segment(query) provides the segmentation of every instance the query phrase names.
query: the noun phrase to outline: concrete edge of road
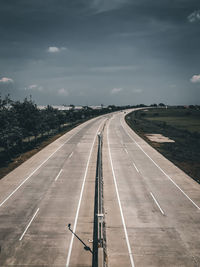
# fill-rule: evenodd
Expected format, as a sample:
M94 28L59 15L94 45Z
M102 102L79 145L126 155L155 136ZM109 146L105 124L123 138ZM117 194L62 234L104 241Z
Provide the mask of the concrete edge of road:
M196 208L200 207L199 195L198 194L200 187L200 185L193 179L182 170L155 149L143 139L127 124L125 120L125 116L129 113L133 111L134 110L132 110L125 114L124 114L122 122L126 130L139 145L150 157L163 171L165 173L190 197L195 203L198 207Z
M34 170L39 170L40 166L41 164L41 166L46 163L46 159L48 160L55 153L71 138L83 128L88 124L93 121L100 119L98 118L103 118L103 114L102 116L96 117L89 120L77 126L66 133L48 145L28 159L20 165L15 169L9 173L0 180L0 185L4 185L4 189L3 193L0 186L0 202L1 204L4 200L9 194L9 192L11 192L30 175L36 171ZM6 187L7 189L6 191L5 189Z

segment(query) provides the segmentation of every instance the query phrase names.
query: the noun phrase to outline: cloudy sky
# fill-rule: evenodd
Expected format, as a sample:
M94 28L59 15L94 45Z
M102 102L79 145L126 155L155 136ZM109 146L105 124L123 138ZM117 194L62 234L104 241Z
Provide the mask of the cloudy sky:
M9 92L12 99L22 99L31 95L36 104L67 104L84 105L115 104L119 105L143 103L147 104L163 102L169 104L200 104L200 0L43 0L0 0L0 90L2 97Z

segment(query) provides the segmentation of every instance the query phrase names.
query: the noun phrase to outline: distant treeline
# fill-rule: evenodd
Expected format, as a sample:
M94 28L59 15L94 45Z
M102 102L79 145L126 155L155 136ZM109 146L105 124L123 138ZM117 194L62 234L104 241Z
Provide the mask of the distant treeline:
M25 98L23 101L12 101L8 95L3 100L0 96L0 158L1 164L10 161L12 157L30 149L49 136L68 129L81 122L93 117L130 107L130 106L120 107L113 105L103 108L95 109L84 105L81 109L76 109L74 105L70 105L70 110L58 110L49 105L43 109L39 109L37 105L30 99Z
M38 145L42 141L49 137L61 132L65 132L80 123L91 118L108 113L129 108L145 107L148 105L142 104L132 106L128 105L124 106L120 106L110 105L106 107L101 106L100 108L92 108L88 106L84 106L80 109L76 109L74 105L70 105L68 110L59 110L49 105L45 109L40 109L31 98L29 99L26 98L22 101L14 101L8 95L4 98L0 97L0 164L2 167L5 163L10 161L13 157L31 149ZM164 107L166 104L161 103L159 104L152 104L151 107Z

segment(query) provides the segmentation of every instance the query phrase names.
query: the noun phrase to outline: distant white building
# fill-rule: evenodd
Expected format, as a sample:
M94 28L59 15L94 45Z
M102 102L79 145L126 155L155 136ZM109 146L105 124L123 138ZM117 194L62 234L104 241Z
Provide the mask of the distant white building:
M73 108L70 106L65 106L55 105L51 105L54 109L63 110L69 110ZM89 106L90 108L98 110L96 109L102 109L102 106ZM41 110L45 109L46 107L47 109L47 104L46 106L40 105L38 105L38 108ZM82 106L75 106L74 108L75 110L79 110L83 108Z

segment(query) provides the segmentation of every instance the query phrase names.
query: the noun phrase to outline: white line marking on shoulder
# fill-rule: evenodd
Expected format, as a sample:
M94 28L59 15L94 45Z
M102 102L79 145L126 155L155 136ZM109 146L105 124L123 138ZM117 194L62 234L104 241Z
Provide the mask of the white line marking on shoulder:
M124 148L125 151L128 155L128 152L126 148Z
M22 240L25 234L30 226L32 222L36 216L39 210L39 207L36 212L34 214L32 218L27 226L25 230L21 236L19 240L20 242Z
M56 181L57 181L59 177L63 170L62 168L56 177L55 180Z
M70 153L69 158L71 158L73 154L73 152L71 152L71 155Z
M133 163L133 164L137 172L139 173L139 171L134 162Z
M154 196L153 193L150 192L151 195L154 201L158 207L160 211L163 215L165 215L164 211L163 211L158 202Z

